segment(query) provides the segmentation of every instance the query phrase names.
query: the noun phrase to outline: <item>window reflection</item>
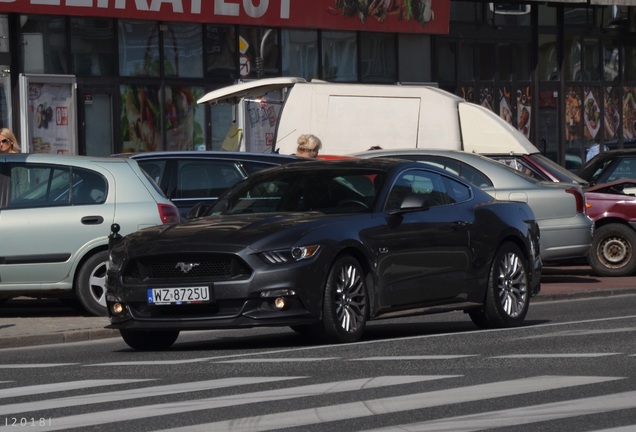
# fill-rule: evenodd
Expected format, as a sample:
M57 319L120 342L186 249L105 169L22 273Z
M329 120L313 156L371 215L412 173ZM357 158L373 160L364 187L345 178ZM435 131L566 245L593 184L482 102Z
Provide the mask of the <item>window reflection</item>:
M348 81L353 82L357 81L357 53L356 34L353 32L331 32L327 31L322 33L322 49L323 79L330 81Z
M121 76L159 76L160 72L159 55L159 28L157 23L145 21L131 21L119 20L119 71Z
M319 59L318 40L318 35L317 31L311 30L282 30L282 62L283 76L288 76L301 77L310 80L318 77L318 63Z
M20 17L26 20L21 30L21 34L22 62L23 60L22 70L26 73L68 74L68 55L66 33L66 22L64 17L44 16L31 15Z
M76 18L71 18L70 22L71 32L71 51L73 58L73 62L74 72L78 75L97 76L114 75L114 45L113 41L115 36L114 21L110 19Z
M163 32L164 72L166 76L187 77L202 77L203 73L203 64L202 29L200 24L165 24Z
M206 62L207 66L206 76L211 78L233 80L238 79L236 32L234 26L216 26L208 25L206 28Z
M362 33L360 38L361 60L361 82L367 82L390 83L397 81L396 63L396 42L395 35L391 34L369 33Z
M539 35L539 43L538 74L539 80L546 81L554 81L559 79L557 56L557 52L556 35L547 34Z

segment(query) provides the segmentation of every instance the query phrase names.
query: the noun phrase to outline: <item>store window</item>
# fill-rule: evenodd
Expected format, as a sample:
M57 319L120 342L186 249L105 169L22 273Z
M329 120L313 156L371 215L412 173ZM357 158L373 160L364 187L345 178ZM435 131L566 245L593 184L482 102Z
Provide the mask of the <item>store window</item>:
M358 78L357 63L357 41L355 32L346 32L324 31L322 35L322 78L328 81L337 81L356 82Z
M510 57L514 58L513 77L516 81L531 81L532 67L530 61L531 56L530 53L531 52L530 45L520 44L519 45L515 45L513 51L514 55Z
M478 75L480 80L485 80L492 81L494 77L494 46L491 44L478 44L476 47L478 55Z
M601 79L601 46L598 39L583 39L582 45L583 49L582 56L582 66L583 80L588 80L597 81Z
M450 41L439 41L437 45L437 72L436 70L437 80L441 83L456 83L456 78L455 72L456 70L456 44Z
M558 58L556 35L552 34L540 34L538 40L538 79L541 81L558 81L559 79Z
M513 65L512 63L514 56L515 58L514 51L511 44L502 44L497 47L497 54L498 58L497 65L497 71L496 78L500 80L507 81L511 79L512 75Z
M219 26L207 25L205 33L206 65L206 77L221 80L226 80L233 81L238 79L237 46L235 26Z
M616 44L614 39L610 39L603 41L603 79L606 81L614 81L619 79L619 68L620 52Z
M278 33L277 29L256 27L241 27L239 30L239 74L241 78L259 78L280 76L279 63L279 44Z
M288 76L301 77L310 80L319 77L319 47L318 32L313 30L282 30L281 36L282 54L282 72L283 76Z
M628 45L624 47L624 79L627 81L636 81L636 46L632 45Z
M203 53L202 26L198 24L178 24L173 23L161 25L163 37L164 75L168 77L199 78L203 76Z
M360 51L361 55L360 76L362 82L379 83L393 83L397 81L396 60L396 38L394 34L382 33L370 33L364 32L360 34Z
M119 28L119 73L123 76L150 76L157 77L160 75L159 46L159 27L157 23L148 21L132 21L120 20L118 24Z
M475 78L475 66L474 43L465 43L461 45L460 52L461 66L458 68L461 81L473 81Z
M85 76L111 76L115 74L114 59L114 44L115 32L114 21L110 19L86 18L71 18L70 22L71 34L71 52L73 60L73 70L76 75Z
M398 34L398 50L399 74L398 81L403 82L433 82L432 71L432 44L430 35L412 34Z
M29 15L23 15L19 17L22 23L21 34L22 62L21 70L27 73L68 74L68 54L66 32L66 21L65 17Z

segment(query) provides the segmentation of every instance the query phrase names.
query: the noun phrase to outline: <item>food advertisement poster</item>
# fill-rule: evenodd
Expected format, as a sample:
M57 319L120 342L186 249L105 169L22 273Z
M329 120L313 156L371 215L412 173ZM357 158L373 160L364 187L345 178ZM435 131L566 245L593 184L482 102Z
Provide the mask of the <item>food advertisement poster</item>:
M174 86L166 86L164 90L164 123L166 130L166 150L205 150L205 138L203 126L204 122L204 109L203 105L199 105L195 102L204 95L204 89L200 87Z
M570 87L566 89L565 112L565 137L567 141L574 141L582 139L582 131L581 127L583 119L583 106L581 92L581 87Z
M164 149L161 128L161 109L159 101L159 86L122 85L120 89L121 95L121 127L123 147L124 152L160 151Z
M510 87L505 86L499 90L499 116L503 119L508 123L512 125L513 123L513 117L511 107L511 98Z
M618 134L620 122L618 88L614 87L607 87L604 92L604 107L605 105L604 114L604 138L607 140L614 140L618 138Z
M26 152L33 153L64 154L77 154L77 147L75 135L76 127L76 108L75 80L73 76L47 76L22 74L20 78L21 96L21 106L27 110L26 115L22 116L21 133Z
M517 129L523 133L526 138L530 138L530 131L532 116L532 112L531 107L532 99L530 91L530 86L526 86L517 90Z
M494 87L490 86L485 87L481 87L479 97L479 104L484 107L494 112L494 100L493 96L494 92Z
M600 88L593 88L585 87L584 90L583 115L584 125L585 125L584 132L586 140L594 140L598 137L600 138L599 132L602 124L600 105Z
M460 92L459 96L460 96L469 102L475 102L474 95L474 87L472 86L461 86L460 88Z
M626 140L636 138L636 87L624 87L623 100L623 138Z

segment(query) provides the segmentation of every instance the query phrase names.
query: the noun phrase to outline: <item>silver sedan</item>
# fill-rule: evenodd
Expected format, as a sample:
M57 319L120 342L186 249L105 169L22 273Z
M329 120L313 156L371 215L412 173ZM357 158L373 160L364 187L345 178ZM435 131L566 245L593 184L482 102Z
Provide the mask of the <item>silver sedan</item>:
M586 256L591 246L593 222L586 214L585 197L580 186L575 184L538 181L520 172L492 159L473 153L458 151L411 149L402 150L377 150L358 153L353 156L364 158L381 157L394 157L427 163L443 168L466 179L499 200L508 201L522 201L528 203L534 212L541 231L541 257L544 263L549 263Z

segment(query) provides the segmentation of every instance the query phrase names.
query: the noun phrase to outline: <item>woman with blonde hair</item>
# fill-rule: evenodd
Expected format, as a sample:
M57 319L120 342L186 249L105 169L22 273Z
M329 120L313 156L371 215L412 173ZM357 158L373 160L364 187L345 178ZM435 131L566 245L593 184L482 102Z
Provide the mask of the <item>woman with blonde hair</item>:
M11 130L7 128L0 128L0 152L5 153L20 153L20 146L15 136Z
M297 141L298 146L295 155L301 157L312 158L316 158L318 154L322 147L321 140L317 137L313 135L309 134L300 135Z

